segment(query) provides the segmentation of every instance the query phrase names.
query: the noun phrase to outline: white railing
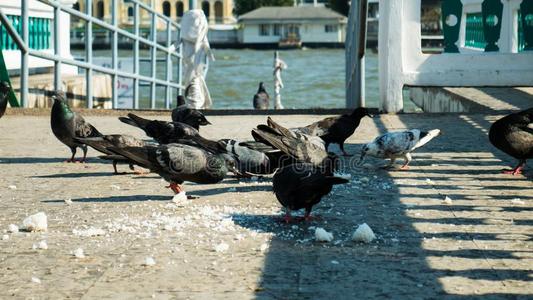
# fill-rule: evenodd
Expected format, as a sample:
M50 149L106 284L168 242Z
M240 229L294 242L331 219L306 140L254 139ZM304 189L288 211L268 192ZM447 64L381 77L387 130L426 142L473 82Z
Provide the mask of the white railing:
M54 89L61 89L61 64L71 65L86 70L86 96L88 108L93 108L93 73L98 72L110 75L112 79L112 102L113 108L117 108L118 101L117 84L118 76L133 80L133 109L139 108L139 81L148 82L151 88L150 99L150 107L154 110L156 102L156 85L163 86L165 90L165 107L170 109L172 89L176 89L180 94L183 87L181 83L181 47L176 51L172 44L172 32L175 31L179 35L179 24L159 13L153 8L137 0L111 0L111 24L92 16L93 0L85 0L85 12L81 12L63 4L58 0L36 0L52 7L54 16L53 41L53 54L28 48L29 34L29 0L21 0L22 33L18 34L4 12L0 8L0 20L21 51L20 84L21 106L27 107L29 71L28 57L33 56L54 62ZM62 56L59 37L60 33L59 23L61 11L85 21L85 61L80 61ZM110 31L112 35L111 42L111 68L93 64L92 43L93 39L93 24ZM118 69L118 42L119 34L134 41L133 48L133 73ZM133 33L127 31L118 27L118 1L133 3L134 10ZM140 58L139 51L141 42L150 49L151 69L150 76L141 75L139 64ZM139 35L141 9L147 12L151 17L151 30L150 39L144 38ZM165 52L166 71L165 80L158 79L156 75L157 51ZM166 38L163 46L157 42L157 20L162 20L166 26ZM172 57L176 58L179 64L178 71L174 80L172 74ZM179 42L179 36L176 36L175 42Z

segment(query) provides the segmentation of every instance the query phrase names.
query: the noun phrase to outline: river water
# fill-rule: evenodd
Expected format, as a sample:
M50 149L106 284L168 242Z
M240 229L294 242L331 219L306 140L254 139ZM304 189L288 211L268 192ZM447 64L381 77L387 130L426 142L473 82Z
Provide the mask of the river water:
M345 54L344 49L305 49L280 51L280 58L287 63L288 69L283 71L282 76L285 87L282 91L282 102L285 108L345 108ZM271 106L273 106L274 91L273 86L273 57L274 51L243 49L214 49L215 61L211 62L207 78L207 83L214 103L212 109L247 109L252 108L252 100L260 81L265 82L267 91L271 97ZM379 96L378 83L378 55L367 50L366 61L366 107L378 107ZM120 79L119 106L124 108L131 107L131 92L132 80ZM122 70L132 71L132 50L119 50L119 65ZM94 62L103 65L110 65L110 50L94 50ZM143 50L140 55L146 59L141 64L141 74L150 77L149 52ZM141 86L141 97L140 104L141 108L148 108L149 87L145 84ZM166 74L165 63L161 60L157 65L156 72L158 78L164 79ZM164 89L158 87L156 106L164 108ZM75 57L83 57L83 50L72 51ZM177 64L173 65L173 73L177 74ZM163 53L158 53L159 60L163 58Z

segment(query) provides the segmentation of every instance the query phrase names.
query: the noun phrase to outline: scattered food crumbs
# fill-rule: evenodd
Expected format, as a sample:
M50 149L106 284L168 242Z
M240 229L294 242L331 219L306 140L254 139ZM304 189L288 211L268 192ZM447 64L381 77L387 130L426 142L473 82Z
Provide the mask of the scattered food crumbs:
M369 243L376 238L375 234L374 233L370 227L365 223L364 223L360 225L359 225L355 232L354 232L352 236L352 240L357 241L361 241L367 243Z
M143 265L146 266L154 266L156 263L154 258L152 257L146 257L144 262Z
M444 204L451 205L453 203L451 198L447 196L446 196L444 200L442 201Z
M85 229L79 229L81 230L75 229L72 232L72 233L77 236L85 237L100 236L105 235L105 231L99 228L95 228L92 227Z
M333 234L329 232L328 233L325 229L318 227L315 231L315 239L320 242L331 242L333 239Z
M352 175L347 173L334 173L335 178L336 177L343 178L343 179L350 180L352 177Z
M525 203L524 201L518 198L515 198L511 200L511 203L520 205L524 205Z
M66 199L64 200L65 204L70 205L73 203L71 199Z
M187 201L187 196L185 191L181 191L181 192L175 195L174 196L171 201L175 203L184 203L182 202Z
M76 249L73 253L73 257L74 256L77 258L85 258L85 256L84 252L82 248L80 248Z
M336 265L339 264L339 261L335 260L332 260L331 263Z
M14 224L10 224L9 226L8 224L8 232L13 233L15 233L19 231L19 227L18 226Z
M229 249L229 245L225 243L223 243L223 242L219 244L214 247L214 250L217 252L224 252L228 250Z
M111 188L115 190L119 190L122 188L120 186L116 185L110 185Z
M263 252L267 250L268 249L268 245L265 243L260 246L260 251Z
M2 240L8 240L9 239L9 235L5 234L3 235L2 236Z
M32 282L37 284L41 284L41 280L40 279L36 277L32 277L31 280Z
M45 213L41 212L39 212L24 219L23 222L22 226L23 230L31 232L38 231L46 231L47 229L47 217Z
M12 190L16 190L17 188L17 186L15 185L9 185L8 188Z

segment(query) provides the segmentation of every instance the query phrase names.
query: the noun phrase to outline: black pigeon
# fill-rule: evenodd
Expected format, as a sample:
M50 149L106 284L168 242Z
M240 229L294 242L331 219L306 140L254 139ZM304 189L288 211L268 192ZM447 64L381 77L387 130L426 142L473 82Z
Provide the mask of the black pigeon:
M8 102L9 94L11 89L8 82L4 81L1 81L0 84L0 118L3 116L6 110Z
M316 136L312 136L298 132L292 131L283 127L275 122L270 118L267 119L270 126L262 125L257 126L257 129L252 130L252 135L256 141L260 141L272 146L300 162L310 163L314 165L320 165L328 162L333 155L332 153L327 153L324 141L320 138Z
M173 143L181 139L187 139L195 136L199 136L199 131L186 124L177 122L170 122L158 120L151 120L140 117L130 112L127 117L119 117L119 120L125 123L139 128L145 131L146 135L152 138L160 144L166 144Z
M136 138L132 136L128 135L114 134L116 135L104 135L100 137L80 138L75 139L106 155L100 157L101 159L108 160L112 160L114 171L115 174L119 174L117 170L117 163L127 163L132 171L135 171L133 166L135 162L123 156L114 153L110 148L141 147L151 144ZM142 172L137 172L140 174Z
M228 171L227 164L233 162L227 161L224 155L216 155L199 148L187 145L175 143L155 146L150 145L142 147L129 147L117 148L113 147L109 150L128 158L137 164L147 168L163 177L166 181L170 183L169 187L177 194L183 191L181 185L184 181L188 181L203 184L208 184L220 182L224 179Z
M522 173L522 170L525 166L527 159L533 158L533 108L529 108L529 109L516 113L511 114L496 121L491 127L489 133L489 141L497 148L511 156L519 160L518 165L514 168L510 170L503 170L503 173L515 175Z
M80 162L85 162L87 153L87 146L84 144L76 140L76 138L99 137L103 135L98 130L89 123L85 121L81 115L72 111L67 104L64 93L61 91L54 91L51 97L54 101L51 112L51 127L54 134L59 140L70 148L73 156L65 162L75 162L74 158L78 147L80 147L83 151L83 158Z
M177 107L172 110L172 122L178 122L186 124L198 130L200 126L210 125L211 124L201 112L193 108L188 107L183 96L179 95L177 98Z
M254 95L253 102L254 109L261 110L265 110L269 108L269 103L270 99L269 95L266 91L263 82L261 82L260 81L258 90L256 94Z
M285 220L287 223L291 221L291 211L305 208L305 220L311 220L310 214L313 206L320 202L322 197L330 193L333 185L347 183L350 181L341 177L337 177L333 175L333 168L327 167L318 167L310 163L301 163L300 162L283 167L276 172L273 178L273 190L279 202L286 210Z
M298 132L313 136L320 136L325 141L326 149L329 147L329 144L334 143L339 144L341 150L345 156L350 156L344 149L344 141L351 136L359 125L362 118L366 116L372 117L365 108L357 108L350 114L327 118L304 127L290 129Z

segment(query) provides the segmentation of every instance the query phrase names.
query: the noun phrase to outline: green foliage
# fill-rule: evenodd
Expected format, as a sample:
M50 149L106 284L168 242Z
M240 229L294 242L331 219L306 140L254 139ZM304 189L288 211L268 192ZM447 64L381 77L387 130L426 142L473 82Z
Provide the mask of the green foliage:
M328 3L329 8L338 12L346 16L348 16L350 8L349 1L350 0L329 0Z
M234 0L235 4L234 13L239 16L256 9L263 6L291 6L294 4L294 0Z

